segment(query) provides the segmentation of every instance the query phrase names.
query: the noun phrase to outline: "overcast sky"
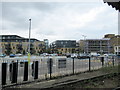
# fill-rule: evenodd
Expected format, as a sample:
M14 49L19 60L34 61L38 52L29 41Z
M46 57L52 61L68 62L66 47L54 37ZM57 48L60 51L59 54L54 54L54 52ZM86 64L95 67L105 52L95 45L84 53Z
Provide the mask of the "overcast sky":
M2 11L2 16L0 19L0 28L1 26L0 31L1 29L0 35L18 35L26 38L30 37L28 36L29 24L29 18L33 19L32 20L31 38L35 38L39 40L47 39L51 42L57 40L77 40L83 39L82 35L85 35L87 39L102 38L103 38L104 35L109 33L112 34L117 34L118 32L118 11L104 3L103 0L96 2L30 2L4 2L0 3L1 7L2 5L1 13Z

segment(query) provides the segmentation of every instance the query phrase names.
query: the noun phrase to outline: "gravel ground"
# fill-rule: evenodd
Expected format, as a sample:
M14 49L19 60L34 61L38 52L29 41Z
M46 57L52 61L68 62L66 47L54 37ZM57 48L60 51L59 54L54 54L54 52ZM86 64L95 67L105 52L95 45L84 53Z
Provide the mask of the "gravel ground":
M76 90L82 88L100 88L101 89L106 88L110 88L112 90L112 89L120 86L118 82L119 82L119 77L117 76L115 76L113 77L100 80L98 78L98 81L95 81L95 82L91 80L85 83L81 82L77 82L77 83L63 86L57 87L58 88L70 89L73 88L71 89Z

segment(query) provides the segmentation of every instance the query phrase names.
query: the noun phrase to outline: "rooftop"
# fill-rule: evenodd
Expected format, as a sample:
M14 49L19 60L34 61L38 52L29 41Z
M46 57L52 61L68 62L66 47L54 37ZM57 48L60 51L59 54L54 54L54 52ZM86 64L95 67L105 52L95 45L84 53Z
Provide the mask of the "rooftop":
M1 38L0 39L5 40L27 40L28 42L29 38L25 38L17 35L0 35ZM30 38L30 40L38 41L40 41L34 38ZM4 37L4 38L3 39L3 37Z

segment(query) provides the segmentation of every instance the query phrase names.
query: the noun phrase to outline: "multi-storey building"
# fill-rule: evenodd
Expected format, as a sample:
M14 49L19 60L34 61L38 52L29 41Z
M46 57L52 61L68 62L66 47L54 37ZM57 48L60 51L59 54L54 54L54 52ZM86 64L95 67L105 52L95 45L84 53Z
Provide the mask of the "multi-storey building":
M48 49L49 47L49 40L48 39L44 39L45 44L45 48Z
M111 51L110 47L111 49L110 43L110 39L108 38L105 38L101 39L91 39L81 40L79 41L81 49L82 48L83 48L84 53L92 53L92 52L104 54L105 53L110 53Z
M76 40L57 40L51 44L51 48L53 52L56 52L62 54L75 53L76 49Z
M97 53L111 53L120 54L120 35L111 34L107 34L103 36L105 37L102 39L89 39L77 41L79 42L79 45L80 49L86 53L96 52Z
M28 38L24 38L16 35L0 35L0 44L2 48L1 47L1 51L3 54L7 54L8 55L12 53L13 54L19 53L26 54L28 52L29 40ZM37 54L42 53L44 48L45 48L44 42L42 41L36 40L38 39L31 38L30 41L30 48L31 54Z
M111 38L110 39L110 43L112 46L113 47L112 50L114 53L120 55L120 35L117 35Z

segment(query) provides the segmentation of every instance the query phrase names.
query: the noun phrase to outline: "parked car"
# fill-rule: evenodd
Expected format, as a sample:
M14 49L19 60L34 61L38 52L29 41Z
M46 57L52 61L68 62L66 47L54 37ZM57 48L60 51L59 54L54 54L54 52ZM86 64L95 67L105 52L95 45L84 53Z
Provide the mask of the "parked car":
M47 53L42 53L44 54L40 54L40 56L49 56L49 54Z
M88 56L92 57L96 57L101 55L97 53L90 53L91 54Z
M15 54L15 56L19 57L23 55L19 53L20 54Z
M0 57L5 57L6 55L5 54L1 54Z
M54 54L49 54L49 56L58 56L58 54L52 53Z
M66 54L67 59L68 58L71 57L71 54Z
M77 58L78 54L74 53L70 55L72 56L71 57Z
M10 54L9 57L15 57L17 55L13 54Z
M80 54L76 57L79 59L82 59L89 58L89 55L85 54Z

